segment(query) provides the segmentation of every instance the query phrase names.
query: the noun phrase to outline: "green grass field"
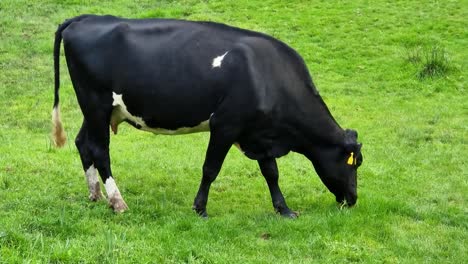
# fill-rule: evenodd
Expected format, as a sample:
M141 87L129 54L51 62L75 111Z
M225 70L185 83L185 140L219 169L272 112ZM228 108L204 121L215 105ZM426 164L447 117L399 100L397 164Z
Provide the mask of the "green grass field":
M468 52L468 6L466 1L296 1L265 0L213 1L98 1L84 0L52 1L0 0L0 263L334 263L353 262L376 263L465 263L468 258L468 129L468 97L466 93ZM364 163L359 171L358 188L359 199L356 208L340 210L331 194L320 181L307 159L294 153L279 159L280 185L290 207L301 214L295 221L274 214L267 186L255 162L246 158L234 147L229 154L220 175L213 184L208 205L209 219L201 219L190 209L199 184L208 134L195 134L175 137L151 135L122 124L118 135L111 137L111 154L113 170L120 190L131 210L122 214L114 214L102 200L94 204L87 199L88 193L78 154L72 142L83 121L62 55L61 61L61 100L62 116L69 140L64 149L54 149L49 138L50 120L53 98L53 38L57 25L66 19L84 13L109 14L137 18L162 17L216 21L266 33L285 41L303 56L323 98L342 127L357 129L363 144Z

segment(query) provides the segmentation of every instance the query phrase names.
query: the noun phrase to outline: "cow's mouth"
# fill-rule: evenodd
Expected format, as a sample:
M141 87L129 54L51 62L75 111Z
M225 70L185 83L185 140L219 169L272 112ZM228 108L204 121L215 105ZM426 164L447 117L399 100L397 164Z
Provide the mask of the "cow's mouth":
M342 195L336 196L336 201L340 206L341 207L352 207L356 204L357 198L357 196L352 194L348 194L346 195Z

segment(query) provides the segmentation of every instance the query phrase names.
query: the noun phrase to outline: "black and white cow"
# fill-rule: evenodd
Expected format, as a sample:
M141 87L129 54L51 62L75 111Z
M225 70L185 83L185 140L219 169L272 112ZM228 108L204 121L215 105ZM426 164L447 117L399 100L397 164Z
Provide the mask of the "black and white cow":
M116 134L119 123L124 121L139 129L159 134L180 134L209 131L210 137L203 168L203 176L192 208L201 216L207 216L206 207L210 186L217 176L227 153L233 144L237 145L247 157L257 161L268 185L275 210L284 216L297 217L296 213L289 209L278 185L278 171L275 159L293 151L305 155L312 163L321 180L336 197L336 201L354 205L357 199L357 169L362 162L361 145L357 141L357 132L353 130L343 130L333 118L314 85L304 62L294 50L282 42L264 34L215 23L159 19L126 19L110 16L83 15L65 21L57 29L54 46L55 96L53 111L53 138L56 146L63 146L66 137L61 124L59 108L59 65L60 43L63 38L65 54L69 72L84 119L81 129L75 142L80 154L90 193L90 199L94 201L102 197L97 171L103 181L111 207L117 212L125 211L127 207L112 176L109 153L110 129Z

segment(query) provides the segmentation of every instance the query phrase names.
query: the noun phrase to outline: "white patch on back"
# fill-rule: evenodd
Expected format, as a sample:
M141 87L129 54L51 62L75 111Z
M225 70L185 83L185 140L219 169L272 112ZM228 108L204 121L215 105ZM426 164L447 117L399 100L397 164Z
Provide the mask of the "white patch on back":
M209 119L202 122L196 126L192 127L182 127L175 130L171 130L162 128L152 128L146 125L144 121L141 117L135 116L128 111L120 93L120 95L113 92L113 101L112 105L114 106L113 111L111 117L111 126L116 133L118 124L124 121L124 120L128 120L140 126L142 130L154 133L155 134L175 135L210 131L209 130ZM211 118L213 114L209 117Z
M213 59L212 66L212 68L220 67L221 69L221 65L224 58L228 53L227 51L225 54L224 52L224 54Z

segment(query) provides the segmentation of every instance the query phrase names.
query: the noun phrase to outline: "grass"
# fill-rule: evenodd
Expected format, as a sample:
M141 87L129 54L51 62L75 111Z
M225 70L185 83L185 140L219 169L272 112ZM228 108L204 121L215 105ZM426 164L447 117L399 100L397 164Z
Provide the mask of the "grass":
M463 263L468 259L467 156L468 99L466 93L467 45L467 8L459 1L428 1L423 5L418 1L353 1L200 1L93 1L50 1L1 0L0 5L0 149L0 263L334 263L351 262L374 263ZM359 175L359 199L356 208L340 210L305 158L293 153L279 160L280 184L291 208L300 212L298 220L284 219L274 214L266 185L255 162L247 159L234 147L229 154L220 175L213 186L208 205L210 220L199 219L190 209L198 187L208 133L174 137L150 135L122 125L117 136L112 136L111 151L113 173L131 211L118 215L113 214L104 201L93 203L87 201L87 190L77 151L71 142L62 150L53 149L48 137L53 96L53 72L52 49L55 27L65 19L83 13L113 14L128 17L167 17L217 21L267 33L287 42L303 56L324 99L341 126L357 129L363 144L364 162ZM62 55L61 101L64 124L70 138L74 138L81 124L81 116ZM408 55L408 51L418 50L417 54Z
M448 54L444 48L439 46L434 46L427 48L415 47L407 51L407 60L418 67L417 77L421 79L428 78L442 77L446 76L450 69L450 62L448 58Z

